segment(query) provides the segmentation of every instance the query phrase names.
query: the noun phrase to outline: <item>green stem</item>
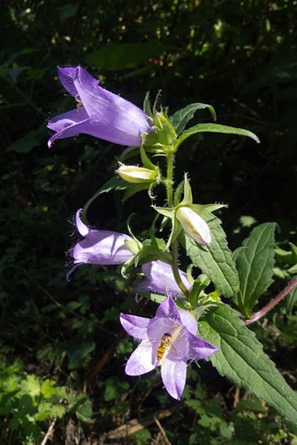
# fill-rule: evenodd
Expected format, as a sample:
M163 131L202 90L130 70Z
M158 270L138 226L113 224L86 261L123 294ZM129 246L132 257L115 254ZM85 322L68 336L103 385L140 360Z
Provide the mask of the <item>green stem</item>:
M167 201L168 208L172 208L174 204L173 199L173 180L174 158L174 153L169 153L167 156L167 176L166 181ZM172 244L172 263L171 265L174 278L181 290L184 295L189 296L189 292L182 280L179 273L178 266L178 242L174 241Z
M173 274L176 282L184 295L189 296L189 292L185 285L184 284L180 276L178 268L178 242L174 241L172 245L172 263L171 265Z
M170 152L167 156L167 175L166 182L167 200L167 204L169 208L173 208L173 174L174 158L174 154Z

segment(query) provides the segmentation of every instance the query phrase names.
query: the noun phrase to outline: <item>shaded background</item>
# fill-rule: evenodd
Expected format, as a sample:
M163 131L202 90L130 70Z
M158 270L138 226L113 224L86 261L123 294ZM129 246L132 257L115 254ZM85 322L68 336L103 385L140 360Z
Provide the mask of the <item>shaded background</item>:
M189 382L183 404L177 404L165 394L158 374L141 380L126 378L122 366L133 347L133 342L116 337L122 335L118 321L119 311L137 310L130 281L123 280L116 269L81 266L66 283L65 274L70 265L66 252L77 241L72 217L115 171L111 163L123 148L86 136L58 141L50 151L46 146L50 134L45 125L51 117L73 107L73 101L57 81L56 66L83 66L99 79L101 85L140 106L148 90L153 97L162 89L161 103L169 108L169 114L192 102L206 102L216 107L218 123L245 128L255 132L261 139L261 146L244 138L222 135L200 135L187 141L178 152L177 178L189 171L195 202L226 202L230 208L223 213L223 223L234 249L254 224L273 220L279 224L278 244L286 249L288 241L296 242L296 108L297 91L296 30L296 2L287 0L149 1L36 1L15 0L0 3L1 34L0 96L1 160L1 251L0 270L1 336L0 351L3 371L18 359L18 379L29 372L43 379L49 378L75 392L87 378L86 393L94 410L82 419L73 411L59 421L52 443L71 443L70 434L90 442L135 418L151 417L148 427L125 439L124 443L167 443L151 413L174 406L178 411L167 415L163 424L172 443L252 443L261 438L266 443L291 443L287 437L275 439L273 435L288 428L270 412L259 417L256 409L246 417L236 414L234 399L241 401L247 395L218 377L210 365L189 371ZM291 385L296 384L294 344L297 330L294 314L288 317L278 311L269 317L268 327L258 333L278 367L285 371ZM105 196L91 206L90 221L98 227L126 232L125 219L132 211L137 211L136 228L145 231L149 222L148 199L132 198L122 207L120 194ZM3 443L27 443L24 438L33 433L18 421L18 432L7 433L7 422L12 414L2 409ZM284 285L279 272L269 298ZM206 122L210 116L202 112L195 118ZM39 430L46 431L50 422L46 419ZM18 407L20 420L26 411ZM149 315L152 308L148 305L144 309ZM94 422L80 424L85 418Z

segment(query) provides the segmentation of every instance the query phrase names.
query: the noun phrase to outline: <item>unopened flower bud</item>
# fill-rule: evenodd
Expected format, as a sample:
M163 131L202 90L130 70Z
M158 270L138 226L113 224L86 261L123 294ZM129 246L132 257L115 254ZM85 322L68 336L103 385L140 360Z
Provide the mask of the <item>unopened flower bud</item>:
M209 228L206 222L196 213L189 207L184 206L179 208L176 213L176 216L182 227L185 232L198 243L205 245L209 244L211 241L211 236Z
M117 172L122 179L130 183L150 183L155 181L157 177L157 171L149 169L144 167L140 167L131 165L126 165L122 164L117 171Z

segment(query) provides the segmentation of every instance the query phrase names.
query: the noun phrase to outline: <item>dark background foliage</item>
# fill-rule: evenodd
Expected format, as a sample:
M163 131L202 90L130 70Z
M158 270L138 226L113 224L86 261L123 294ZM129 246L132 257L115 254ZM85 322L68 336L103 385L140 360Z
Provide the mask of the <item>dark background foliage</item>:
M123 280L116 269L81 266L66 283L65 273L70 264L66 254L76 239L72 217L115 171L111 164L122 148L87 136L59 141L50 150L46 147L49 133L45 126L49 118L74 106L73 101L57 81L56 66L82 66L99 78L102 86L141 106L146 92L150 90L152 99L162 89L161 103L169 108L169 114L192 102L207 102L216 108L219 123L246 128L255 132L261 139L260 146L244 138L216 135L205 135L190 139L179 151L176 177L180 178L185 170L189 173L196 203L227 202L230 208L222 214L224 227L234 248L248 232L248 225L275 220L279 225L278 244L286 249L288 240L296 243L296 107L297 93L296 25L297 19L296 2L288 0L201 0L117 1L113 0L61 1L9 0L0 4L1 40L0 88L1 166L1 250L0 271L1 336L0 347L1 369L5 373L11 364L19 362L18 378L33 374L43 380L50 379L74 393L85 391L92 403L93 413L79 417L74 409L56 423L53 443L76 443L71 435L91 442L133 419L148 418L148 427L129 437L125 429L125 443L166 443L162 429L153 419L153 414L162 410L165 419L162 423L172 443L258 443L291 443L286 425L273 412L261 411L260 405L236 411L237 404L244 403L251 397L219 377L208 363L189 371L189 382L183 403L173 403L164 392L158 374L139 380L125 377L123 365L133 346L123 335L118 322L119 311L150 311L148 305L137 310L130 281ZM295 364L296 318L278 308L258 333L265 347L292 385L296 384ZM97 227L125 231L125 218L133 211L137 213L136 227L145 231L148 221L147 200L131 199L122 207L120 194L105 195L91 206L90 219ZM7 426L12 415L2 407L2 443L29 443L48 429L54 416L44 420L38 431L25 426L26 409L17 404L16 431ZM279 271L267 300L285 284ZM202 112L197 118L206 122L210 116ZM113 440L121 441L117 434Z

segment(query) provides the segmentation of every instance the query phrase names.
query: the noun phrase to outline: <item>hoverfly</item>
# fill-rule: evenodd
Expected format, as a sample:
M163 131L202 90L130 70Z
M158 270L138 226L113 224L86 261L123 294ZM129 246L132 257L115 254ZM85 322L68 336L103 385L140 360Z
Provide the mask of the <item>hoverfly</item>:
M167 352L168 352L170 347L173 346L172 343L172 338L171 334L167 333L164 333L164 334L160 340L157 351L157 360L160 361L163 357L166 351Z

